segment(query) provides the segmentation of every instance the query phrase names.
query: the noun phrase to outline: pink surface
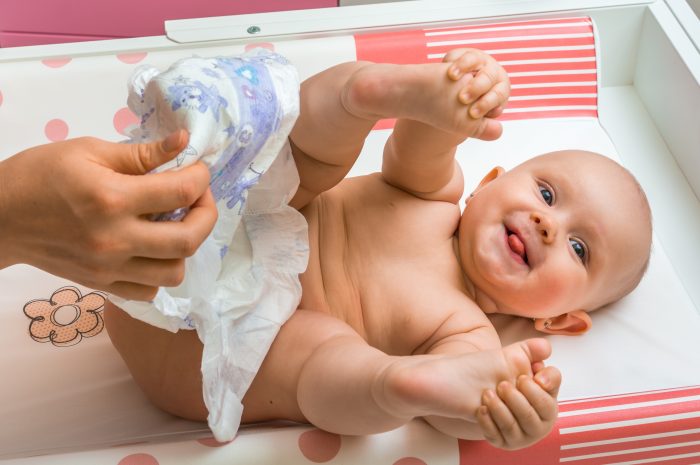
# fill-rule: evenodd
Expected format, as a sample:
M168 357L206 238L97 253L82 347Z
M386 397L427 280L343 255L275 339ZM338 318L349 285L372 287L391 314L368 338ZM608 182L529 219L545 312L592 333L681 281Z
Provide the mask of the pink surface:
M196 2L189 0L126 0L114 1L66 0L0 0L0 47L103 39L107 38L164 35L164 20L231 15L250 13L329 7L337 6L337 0L266 0L244 1L208 0Z
M512 88L511 97L500 120L564 117L597 117L597 66L593 25L590 18L574 17L536 20L519 20L444 28L363 34L355 35L357 59L377 62L410 63L440 62L443 55L457 44L461 47L472 47L484 50L500 62L508 72ZM393 128L394 120L381 120L376 129Z

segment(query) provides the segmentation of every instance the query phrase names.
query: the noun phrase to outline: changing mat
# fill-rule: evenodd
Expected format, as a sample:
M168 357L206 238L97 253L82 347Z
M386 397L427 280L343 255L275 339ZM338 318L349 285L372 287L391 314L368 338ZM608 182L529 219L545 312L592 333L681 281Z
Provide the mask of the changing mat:
M212 440L206 425L174 418L152 407L135 385L101 327L82 332L78 343L64 348L31 335L31 313L38 305L61 325L76 325L60 313L90 309L98 311L103 295L23 265L0 270L0 318L2 382L0 392L0 457L16 464L80 464L111 463L124 465L253 463L419 465L431 464L548 465L563 462L587 465L613 462L687 464L700 462L700 389L692 385L700 385L700 318L659 241L655 239L649 269L638 289L622 300L592 314L594 328L583 337L550 336L554 351L550 363L562 369L564 380L560 395L561 416L552 434L534 447L510 453L494 449L483 442L459 441L436 432L418 419L392 432L366 437L346 437L325 433L307 425L255 425L242 428L234 441L224 445ZM466 141L457 152L469 187L474 185L496 163L508 168L535 154L571 147L597 151L618 159L616 148L596 117L606 102L601 99L594 29L589 17L564 17L471 22L449 27L290 40L260 44L287 56L298 68L302 79L335 63L357 59L424 62L440 60L446 49L470 45L492 52L510 73L514 94L504 116L504 136L496 142ZM16 61L0 65L0 136L3 158L35 143L87 134L112 140L122 139L126 127L138 122L124 105L124 85L135 67L145 61L162 68L187 55L214 56L243 52L244 46L211 44L147 49L139 53L87 55L60 59ZM384 121L372 132L351 175L379 170L382 148L392 122ZM505 343L535 335L529 321L497 316L494 321ZM71 453L49 457L18 458L59 452Z

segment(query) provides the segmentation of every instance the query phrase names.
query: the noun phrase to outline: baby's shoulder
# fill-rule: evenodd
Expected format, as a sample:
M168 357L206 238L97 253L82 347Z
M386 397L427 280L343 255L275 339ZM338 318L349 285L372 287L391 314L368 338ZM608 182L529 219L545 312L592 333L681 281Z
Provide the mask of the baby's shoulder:
M424 228L430 231L446 228L450 234L456 230L461 214L459 206L453 203L443 201L424 199L390 185L385 181L380 173L374 173L369 175L345 179L336 192L337 196L344 206L349 219L358 214L362 216L372 215L381 218L387 227L401 226L403 230L407 226L409 231L415 231L415 228Z
M462 343L469 343L475 348L482 350L499 347L498 336L488 317L474 301L460 287L448 285L444 286L436 286L426 290L422 298L433 303L429 310L433 312L417 311L412 312L418 327L422 327L422 331L426 338L417 340L421 341L414 349L414 353L427 353L434 347L445 342L458 340ZM408 290L409 297L413 292Z

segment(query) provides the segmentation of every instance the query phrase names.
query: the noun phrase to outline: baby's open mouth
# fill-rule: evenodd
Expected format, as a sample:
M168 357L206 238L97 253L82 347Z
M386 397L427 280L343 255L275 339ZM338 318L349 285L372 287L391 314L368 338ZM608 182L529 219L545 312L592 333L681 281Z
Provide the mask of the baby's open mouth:
M528 259L525 245L519 236L515 232L510 230L506 228L507 237L507 241L510 248L514 253L521 257L525 264L528 264Z

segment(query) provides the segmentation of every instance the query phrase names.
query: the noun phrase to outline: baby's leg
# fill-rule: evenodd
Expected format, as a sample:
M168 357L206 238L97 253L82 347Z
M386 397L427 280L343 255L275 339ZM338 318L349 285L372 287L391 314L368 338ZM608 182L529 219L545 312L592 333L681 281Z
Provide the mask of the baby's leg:
M314 197L338 184L351 168L363 147L364 140L378 119L356 115L348 111L345 101L346 97L353 85L351 79L355 72L370 64L366 62L349 62L332 67L307 79L301 84L300 103L300 114L289 136L294 157L300 178L300 185L290 205L298 209L309 203Z
M384 118L399 118L393 138L399 152L415 152L428 157L434 154L453 151L455 146L468 137L498 138L500 127L487 118L475 119L469 116L469 105L465 104L464 92L473 74L465 73L456 80L447 76L452 63L404 65L353 62L338 65L313 76L302 83L300 115L290 135L294 155L301 181L297 194L290 204L300 209L318 194L331 188L341 181L353 165L363 146L366 136L378 120Z
M457 81L448 78L447 71L451 63L411 65L379 64L364 62L351 62L335 66L305 80L301 87L300 115L289 136L301 181L299 191L290 204L299 209L320 193L331 188L343 179L354 163L362 148L367 135L378 120L384 118L402 118L416 120L453 134L441 134L445 145L451 147L471 134L474 123L467 115L468 107L459 101L458 96L470 74Z
M174 333L148 324L132 317L124 311L107 300L104 311L105 327L114 346L120 354L136 382L152 403L168 413L192 420L206 421L208 413L202 397L202 376L200 368L202 351L202 345L195 331L181 331Z
M531 364L547 357L549 346L545 340L532 340L497 350L456 356L448 355L392 356L368 345L348 324L321 312L298 310L280 331L244 400L244 421L257 421L280 418L310 422L323 429L340 434L371 434L391 430L416 417L436 415L473 421L484 389L494 388L500 380L514 381L519 374L531 374Z
M520 375L532 376L532 365L543 361L551 354L550 344L544 339L529 339L498 350L493 350L454 355L430 355L418 357L405 357L385 370L378 382L382 385L381 391L386 393L383 405L388 412L400 412L410 408L422 416L438 416L463 420L474 421L476 411L480 405L482 392L487 389L494 389L499 382L505 380L513 382Z

